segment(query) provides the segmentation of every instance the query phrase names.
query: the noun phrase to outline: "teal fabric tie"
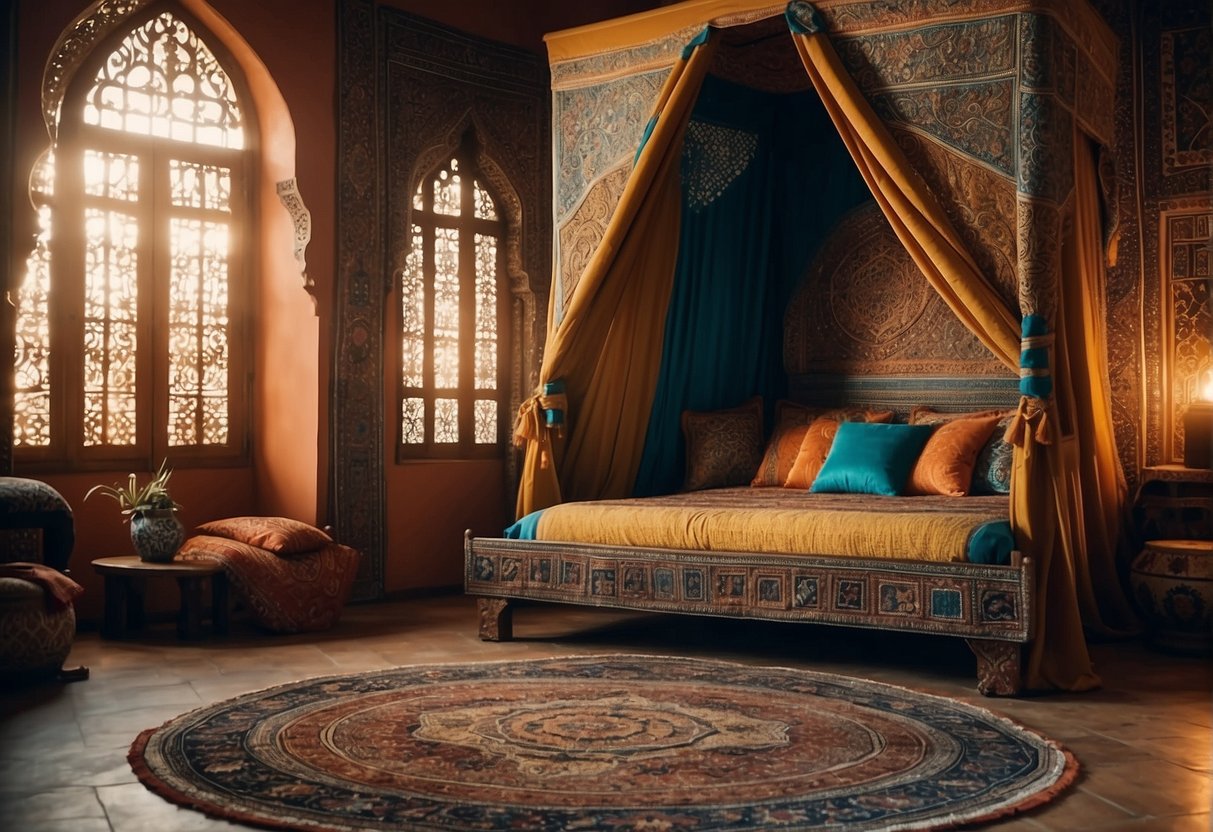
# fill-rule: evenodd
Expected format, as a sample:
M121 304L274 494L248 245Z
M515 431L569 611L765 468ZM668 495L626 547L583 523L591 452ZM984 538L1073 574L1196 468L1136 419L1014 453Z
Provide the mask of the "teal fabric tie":
M706 27L684 46L680 56L683 61L688 60L691 56L695 48L707 42L710 35L710 27Z
M1048 353L1054 337L1049 331L1046 320L1041 315L1029 314L1023 318L1021 326L1020 389L1021 394L1039 399L1048 399L1052 392L1053 384L1050 372Z
M825 26L819 13L812 4L803 0L792 0L788 4L785 11L785 18L791 31L795 34L802 34L807 35L825 32Z
M564 411L562 410L553 408L544 410L546 424L551 427L563 424L564 420ZM565 383L560 378L551 382L544 384L543 389L544 395L550 396L551 395L561 394L565 392Z
M644 129L641 139L634 158L634 164L638 161L642 152L653 132L657 123L658 115L654 114L649 120Z

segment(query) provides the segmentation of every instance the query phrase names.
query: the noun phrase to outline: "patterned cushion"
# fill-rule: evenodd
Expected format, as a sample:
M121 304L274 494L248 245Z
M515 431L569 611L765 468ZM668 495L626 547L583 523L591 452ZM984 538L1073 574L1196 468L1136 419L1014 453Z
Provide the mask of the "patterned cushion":
M905 493L913 495L937 494L962 498L969 492L975 463L978 455L990 438L999 420L997 415L959 419L938 424L927 442L911 473Z
M763 403L761 397L754 397L743 405L733 409L705 412L685 411L682 415L682 426L686 443L686 473L683 489L689 491L718 487L744 485L750 482L763 457Z
M212 521L198 526L196 531L204 535L227 538L283 555L317 550L333 542L331 537L320 529L300 521L281 517L244 516Z
M1009 494L1013 453L1013 446L1004 440L1005 433L1015 415L1016 410L990 410L967 413L950 413L940 412L924 406L912 408L909 420L910 424L937 424L958 419L981 417L993 415L999 417L994 430L979 453L975 462L969 493L977 495Z
M932 426L844 422L839 424L833 444L821 470L811 487L811 491L825 493L856 493L895 496L901 493L919 455L933 430Z
M753 487L774 487L783 485L795 461L805 435L809 428L809 424L786 423L776 425L757 472L749 484Z
M812 486L829 453L839 426L839 420L831 417L821 417L814 421L807 429L794 463L784 483L784 487L789 488L807 489Z
M346 546L331 542L316 550L285 558L261 548L224 537L198 535L187 540L176 555L179 560L202 560L216 562L223 567L235 595L247 605L255 622L268 630L288 633L328 629L336 623L348 598L360 559L358 552Z
M784 486L795 462L808 425L820 417L827 416L838 421L892 422L893 411L870 411L863 408L824 408L802 405L784 400L776 402L776 415L775 426L771 439L767 444L763 459L751 483L751 487L777 487Z
M12 680L52 675L58 671L70 652L76 629L76 617L73 605L54 607L47 603L45 591L38 584L18 578L0 577L0 679Z

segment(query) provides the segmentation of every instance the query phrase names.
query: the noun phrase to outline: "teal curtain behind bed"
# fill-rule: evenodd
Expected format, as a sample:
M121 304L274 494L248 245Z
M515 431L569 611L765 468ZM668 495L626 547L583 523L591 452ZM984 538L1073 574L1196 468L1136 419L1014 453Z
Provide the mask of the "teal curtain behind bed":
M675 277L667 316L661 368L634 493L639 496L674 492L682 485L686 459L680 421L683 410L715 410L739 405L755 394L763 396L769 426L775 401L787 392L782 362L783 311L808 263L840 215L871 196L815 94L774 95L739 86L708 75L688 126L682 161L682 221Z

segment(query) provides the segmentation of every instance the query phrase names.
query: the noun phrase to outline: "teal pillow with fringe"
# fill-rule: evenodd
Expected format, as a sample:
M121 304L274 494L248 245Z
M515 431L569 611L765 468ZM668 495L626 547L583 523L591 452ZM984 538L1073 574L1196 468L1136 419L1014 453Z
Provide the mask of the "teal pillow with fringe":
M975 463L972 481L972 494L1009 494L1014 447L1005 441L1003 437L1013 417L1013 414L1001 420L997 425L992 436L980 452Z
M901 494L916 462L935 426L852 422L842 422L839 427L828 456L810 491L818 493L851 493L893 496Z

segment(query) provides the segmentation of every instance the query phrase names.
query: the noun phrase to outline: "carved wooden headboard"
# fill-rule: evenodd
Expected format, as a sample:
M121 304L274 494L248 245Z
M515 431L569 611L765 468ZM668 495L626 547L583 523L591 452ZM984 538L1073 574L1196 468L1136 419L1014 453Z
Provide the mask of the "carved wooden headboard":
M823 405L861 404L904 413L916 404L928 404L944 411L1013 406L1018 400L1018 376L999 362L955 316L917 268L874 201L868 201L844 215L813 258L787 308L784 324L784 365L789 377L789 396L798 401Z

